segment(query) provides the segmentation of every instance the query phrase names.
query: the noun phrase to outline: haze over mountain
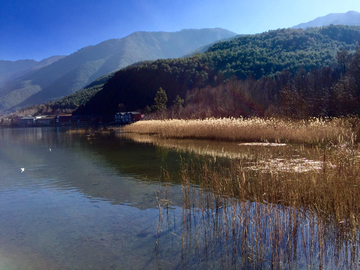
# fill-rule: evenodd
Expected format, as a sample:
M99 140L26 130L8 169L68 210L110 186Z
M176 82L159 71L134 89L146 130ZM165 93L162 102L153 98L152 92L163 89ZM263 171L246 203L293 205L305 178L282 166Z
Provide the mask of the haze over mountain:
M53 56L40 61L29 59L24 60L12 61L0 60L0 87L7 83L8 82L17 78L31 71L36 70L51 64L66 56Z
M32 71L8 83L0 88L0 110L14 109L20 107L35 104L39 104L49 100L58 99L64 96L69 95L89 84L98 78L104 75L120 69L128 65L139 61L148 60L153 60L161 58L171 58L180 57L200 47L218 40L236 35L237 34L227 30L217 28L212 29L197 29L184 30L177 32L136 32L128 36L121 39L114 39L108 40L94 46L89 46L81 49L76 52L38 70ZM31 67L34 62L30 62L26 64ZM26 70L25 66L22 70Z
M360 13L359 13L355 11L349 11L345 13L332 13L322 17L319 17L311 21L294 26L291 28L301 28L305 29L311 27L316 27L327 26L332 24L337 25L360 25Z

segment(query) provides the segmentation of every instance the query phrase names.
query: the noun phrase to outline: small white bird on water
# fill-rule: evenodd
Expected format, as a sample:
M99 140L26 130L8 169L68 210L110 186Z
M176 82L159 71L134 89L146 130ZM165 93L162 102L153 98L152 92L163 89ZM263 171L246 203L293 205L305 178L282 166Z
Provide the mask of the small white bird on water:
M49 148L49 152L53 151L51 150L53 149Z
M22 174L24 172L25 168L23 166L22 168L20 168Z

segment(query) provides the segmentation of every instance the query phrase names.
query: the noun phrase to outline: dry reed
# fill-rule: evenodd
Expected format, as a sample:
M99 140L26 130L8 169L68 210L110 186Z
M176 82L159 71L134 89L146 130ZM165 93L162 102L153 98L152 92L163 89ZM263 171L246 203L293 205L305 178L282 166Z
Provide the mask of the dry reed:
M248 119L242 118L227 118L217 119L211 118L203 120L180 120L176 119L166 120L154 120L140 121L123 128L124 132L144 134L157 134L161 137L183 139L187 138L194 139L209 139L245 142L273 142L277 143L282 142L303 143L308 144L331 143L336 144L340 141L350 141L356 139L352 123L355 122L344 118L325 119L293 120L289 120L270 118L271 119L253 118Z
M182 253L186 262L191 261L194 267L213 268L252 269L359 269L359 255L360 203L358 199L360 195L360 153L354 148L339 147L315 149L319 157L323 155L323 163L316 163L320 168L299 171L287 169L279 169L275 166L269 166L264 170L264 160L272 160L274 154L266 151L252 159L233 160L229 166L213 159L206 159L200 163L184 162L180 173L183 187L182 232ZM283 162L283 166L292 167L289 163Z
M99 127L101 128L93 127L88 127L86 128L77 128L66 131L66 133L70 134L85 135L89 137L92 137L100 135L106 135L115 134L115 131L112 129L105 127Z

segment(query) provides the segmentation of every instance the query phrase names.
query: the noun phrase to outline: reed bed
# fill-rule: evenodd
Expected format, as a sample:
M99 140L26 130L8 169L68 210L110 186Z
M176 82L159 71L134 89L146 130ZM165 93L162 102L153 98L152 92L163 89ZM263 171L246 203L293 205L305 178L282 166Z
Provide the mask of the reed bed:
M296 143L314 144L331 143L337 144L340 141L349 141L356 140L356 134L354 131L354 123L358 120L342 118L326 119L291 120L271 118L267 119L259 118L223 118L219 119L211 118L202 120L181 120L177 119L161 120L152 120L140 121L125 127L123 132L129 132L143 134L157 134L164 138L172 138L183 139L187 138L194 139L200 139L221 140L245 142L262 142L285 143L289 142Z
M318 156L323 156L325 162L315 164L319 168L300 171L294 170L280 170L275 166L264 169L264 160L272 160L272 153L263 152L257 158L234 160L227 165L213 159L205 159L200 162L183 162L180 174L183 188L182 231L181 235L182 247L181 253L189 268L246 269L359 269L360 219L360 156L358 150L354 148L339 147L329 148L317 148Z

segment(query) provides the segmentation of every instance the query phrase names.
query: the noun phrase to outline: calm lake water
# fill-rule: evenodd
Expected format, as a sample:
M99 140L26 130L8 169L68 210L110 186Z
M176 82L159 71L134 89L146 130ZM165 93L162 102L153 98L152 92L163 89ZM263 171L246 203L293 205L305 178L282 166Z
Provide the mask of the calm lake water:
M70 135L63 129L27 128L25 129L0 129L0 269L145 269L170 268L177 265L181 259L179 252L181 242L173 240L176 236L170 232L169 240L161 250L155 250L156 239L158 235L159 214L157 197L162 166L166 167L169 160L175 165L179 154L173 153L163 153L154 146L135 143L126 139L110 138L100 138L90 141L87 136ZM181 205L181 188L174 184L171 189L174 194L173 201L174 207L170 210L175 219L182 213L175 205ZM19 168L25 168L23 173Z
M247 263L239 261L244 257L240 253L238 262L232 253L232 261L228 261L229 253L221 254L223 245L234 248L234 243L228 236L220 237L224 232L217 230L219 220L212 218L227 212L225 206L222 213L210 214L211 218L204 218L198 210L194 208L192 213L183 207L183 197L184 189L177 177L183 160L197 160L198 154L219 159L225 163L230 159L249 157L254 153L242 151L236 143L215 143L209 148L209 142L172 141L168 140L162 144L147 137L130 137L119 135L112 135L95 137L88 134L79 134L69 133L67 128L20 128L18 129L0 129L0 269L207 269L236 268ZM251 215L259 215L259 219L266 221L267 217L262 217L263 205L255 202L245 202L244 206ZM299 159L295 148L292 152L297 161L295 169L299 170L299 161L306 164L305 159ZM200 248L199 239L205 238L206 244ZM249 263L247 269L257 269L256 265ZM298 263L297 269L306 268L306 264ZM274 160L279 153L273 148ZM163 180L167 172L170 176Z

